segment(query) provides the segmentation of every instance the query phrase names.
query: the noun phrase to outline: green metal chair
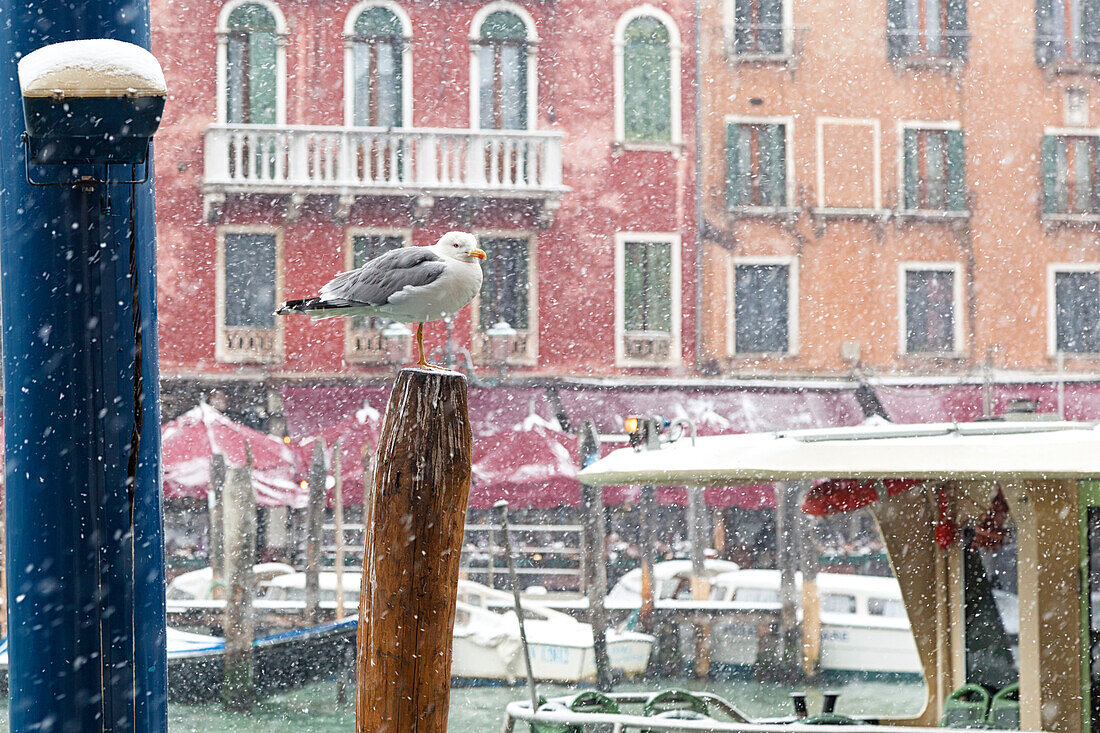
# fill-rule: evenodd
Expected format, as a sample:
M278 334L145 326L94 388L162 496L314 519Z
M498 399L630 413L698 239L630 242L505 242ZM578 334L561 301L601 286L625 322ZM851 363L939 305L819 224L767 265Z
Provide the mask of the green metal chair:
M990 705L990 698L989 693L982 685L968 684L957 689L946 699L940 722L940 727L955 728L982 728L986 726L986 718Z
M1020 707L1019 698L1020 684L1016 682L1001 689L992 698L986 720L987 724L992 728L1009 730L1010 729L1019 729L1020 723Z

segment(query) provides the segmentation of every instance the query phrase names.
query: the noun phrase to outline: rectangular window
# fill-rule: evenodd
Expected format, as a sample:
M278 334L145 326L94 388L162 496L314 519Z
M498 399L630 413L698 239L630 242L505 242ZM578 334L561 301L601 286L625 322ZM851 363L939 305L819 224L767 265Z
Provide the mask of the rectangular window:
M750 56L778 56L786 53L785 30L783 23L783 0L734 0L733 51L736 55Z
M956 351L956 271L952 269L907 269L904 273L904 345L906 353L952 353Z
M219 295L221 315L216 353L219 359L234 362L271 361L279 355L281 344L279 325L274 312L280 296L279 279L279 235L274 232L240 231L225 231L221 237L221 250L222 266L219 275Z
M1092 270L1056 271L1054 275L1055 345L1056 350L1068 353L1100 353L1100 269Z
M357 269L371 259L388 251L401 248L405 245L405 237L401 235L365 234L357 234L352 236L352 269ZM352 327L356 329L383 329L389 321L382 318L357 316L352 319Z
M478 235L480 245L488 254L488 259L482 263L483 278L481 290L474 306L476 316L473 320L472 348L474 357L479 363L535 365L537 361L538 341L538 316L536 308L536 285L533 279L535 256L535 238L521 233L484 233Z
M1100 64L1100 5L1093 0L1036 0L1036 60L1039 65L1047 65L1057 63L1082 64Z
M626 365L664 365L672 360L677 316L674 300L676 276L676 242L648 236L619 235L618 244L621 249L620 261L621 295L617 307L621 309L618 320L621 325L619 357Z
M624 301L625 305L624 322L626 331L671 333L672 325L671 291L672 273L672 245L668 242L626 241L624 245Z
M757 207L787 207L787 164L786 123L730 123L727 128L727 204L729 208L752 206Z
M824 594L821 599L821 613L848 614L856 614L856 599L854 595L842 594Z
M225 325L258 328L271 328L275 327L276 289L276 237L272 234L250 233L227 233L224 238L225 266L224 270L225 286Z
M738 353L787 353L790 349L790 299L791 279L789 266L782 264L737 264L734 269L734 350Z
M1048 135L1043 137L1042 156L1043 211L1046 214L1065 215L1100 215L1100 176L1097 171L1100 166L1100 149L1097 136Z
M965 187L965 158L962 130L924 129L908 128L903 131L904 196L904 209L911 211L965 211L967 207Z
M262 124L276 124L276 82L277 38L274 33L260 30L230 32L227 39L227 121L231 123Z
M957 61L965 61L967 53L967 0L888 0L888 21L887 25L888 55L893 60L939 59Z

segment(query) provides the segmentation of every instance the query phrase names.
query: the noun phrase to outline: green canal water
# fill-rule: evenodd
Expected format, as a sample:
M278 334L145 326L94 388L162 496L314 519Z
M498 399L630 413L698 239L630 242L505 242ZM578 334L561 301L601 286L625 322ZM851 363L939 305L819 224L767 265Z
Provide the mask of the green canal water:
M172 705L170 711L170 733L245 733L316 733L354 730L354 713L350 704L337 706L335 684L322 683L263 701L249 714L228 714L215 705L194 706ZM837 712L848 714L895 715L918 712L923 704L924 687L921 681L870 681L860 680L830 685L827 689L841 690ZM659 684L625 683L617 687L619 691L650 690L660 688L704 689L724 696L752 716L787 714L792 710L787 695L791 688L745 680L724 681L664 680ZM449 733L497 733L501 727L504 707L509 701L525 699L526 689L497 687L478 688L460 687L452 690ZM538 692L548 697L572 692L574 688L540 684ZM811 711L820 710L820 689L810 691L809 703Z
M262 701L249 713L228 713L216 705L169 705L169 733L345 733L354 729L354 712L351 704L337 705L335 683L320 683ZM860 681L834 684L825 688L842 691L837 711L845 714L898 715L918 712L925 695L921 681ZM787 695L791 688L745 680L721 681L664 680L659 683L625 683L616 688L620 691L649 690L672 687L706 690L722 695L752 716L787 714L792 710ZM497 733L501 728L504 707L509 701L525 699L526 688L485 687L477 688L461 687L452 690L449 733ZM548 697L573 692L575 688L540 684L538 692ZM820 689L810 688L809 704L811 712L819 710L821 703ZM5 714L0 719L0 732L8 733L7 719ZM0 703L6 712L7 702L5 698Z

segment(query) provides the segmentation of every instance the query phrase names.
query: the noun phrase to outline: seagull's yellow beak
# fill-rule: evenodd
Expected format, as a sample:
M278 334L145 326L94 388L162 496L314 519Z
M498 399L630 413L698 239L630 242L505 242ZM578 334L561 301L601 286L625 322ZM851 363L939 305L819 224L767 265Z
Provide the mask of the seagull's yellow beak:
M478 248L474 248L467 254L471 257L476 258L482 260L486 260L486 253L482 250Z

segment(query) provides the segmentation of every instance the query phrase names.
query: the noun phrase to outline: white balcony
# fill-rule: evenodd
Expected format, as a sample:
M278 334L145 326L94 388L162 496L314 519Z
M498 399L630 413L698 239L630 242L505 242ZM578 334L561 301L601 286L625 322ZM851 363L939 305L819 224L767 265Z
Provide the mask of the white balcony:
M530 200L539 204L542 217L552 215L563 193L561 133L543 132L435 129L417 128L395 129L346 127L246 125L212 125L205 131L204 195L208 220L216 220L227 194L267 194L288 196L287 217L295 218L306 195L327 195L337 197L337 215L345 219L356 197L375 196L413 197L418 215L424 215L436 199L452 197Z

